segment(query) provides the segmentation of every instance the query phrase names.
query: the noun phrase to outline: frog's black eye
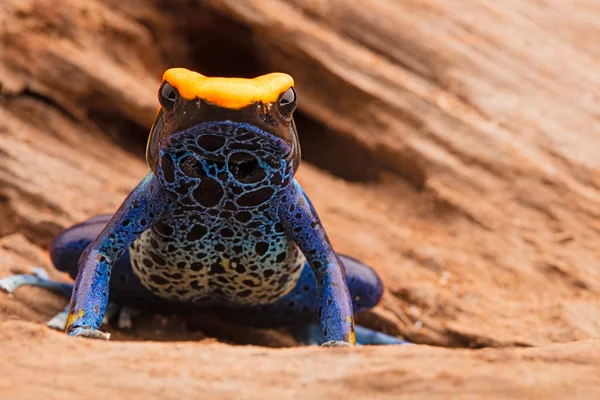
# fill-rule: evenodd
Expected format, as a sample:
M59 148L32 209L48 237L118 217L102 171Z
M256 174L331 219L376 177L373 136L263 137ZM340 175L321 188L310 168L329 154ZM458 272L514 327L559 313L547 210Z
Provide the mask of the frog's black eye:
M283 93L279 99L278 105L281 112L286 116L290 116L295 109L297 104L296 94L293 88L289 88L286 92Z
M177 102L179 95L176 89L172 85L165 81L159 90L159 101L162 107L167 110L171 110Z

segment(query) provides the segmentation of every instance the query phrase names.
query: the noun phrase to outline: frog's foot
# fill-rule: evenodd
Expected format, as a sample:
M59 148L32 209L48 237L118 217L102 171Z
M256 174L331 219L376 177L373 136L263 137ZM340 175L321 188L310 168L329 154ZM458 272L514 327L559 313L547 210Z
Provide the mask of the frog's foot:
M68 315L69 309L69 305L67 305L66 308L57 314L51 319L45 325L52 329L64 332L65 329L67 324Z
M31 274L24 274L14 275L0 279L0 290L7 293L11 293L21 286L34 286L44 288L63 295L66 297L70 297L73 289L73 284L64 282L53 281L42 267L32 267Z
M356 345L390 345L411 344L411 343L398 338L361 326L355 325ZM307 345L320 345L322 340L322 335L318 324L308 324L306 325L298 326L290 329L290 331L295 338L300 342ZM344 342L331 341L322 344L321 346L328 347L334 347L347 346L348 344Z
M356 338L357 344L362 345L399 345L412 344L412 343L390 335L377 331L358 325L356 325L355 328Z
M133 318L140 313L137 309L128 306L124 306L114 303L109 303L107 307L103 321L104 325L108 323L112 320L116 319L117 324L117 328L122 330L129 329L133 328Z
M109 303L104 318L103 323L106 324L110 322L110 320L116 319L118 328L123 330L132 328L133 326L132 318L139 312L131 307L121 306L115 303ZM57 314L50 320L46 324L49 328L60 331L65 331L68 319L69 305L67 305L66 308Z
M67 333L72 337L81 337L93 339L108 340L110 339L110 334L100 331L101 330L79 327L78 327Z
M353 346L349 343L342 341L329 341L322 344L321 343L321 347L350 347Z

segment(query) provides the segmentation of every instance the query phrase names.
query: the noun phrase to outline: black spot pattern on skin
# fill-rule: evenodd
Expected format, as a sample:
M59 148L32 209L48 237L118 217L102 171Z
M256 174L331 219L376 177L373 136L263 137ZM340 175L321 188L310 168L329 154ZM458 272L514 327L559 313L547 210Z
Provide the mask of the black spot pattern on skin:
M166 264L166 262L162 256L157 253L153 251L149 251L149 254L153 262L161 266L167 265Z
M278 283L280 284L284 284L289 278L290 277L286 274L284 274L278 279Z
M248 150L252 151L260 149L260 145L256 143L233 143L230 147L235 150Z
M270 187L262 187L264 188L257 189L253 191L248 192L239 197L236 202L239 206L248 207L257 206L271 199L274 194L275 190Z
M264 255L268 250L269 248L269 244L266 242L257 242L255 246L255 252L260 256Z
M177 188L175 189L178 194L182 196L187 195L187 194L192 186L194 186L194 182L189 181L181 180L177 186Z
M195 241L199 240L206 235L207 231L208 231L206 227L202 225L198 224L196 224L191 228L186 237L187 241Z
M266 173L256 158L251 154L244 152L240 152L230 155L228 163L228 168L236 181L248 184L260 182L266 177Z
M228 228L223 228L220 232L221 235L226 238L230 238L234 236L234 232L232 229Z
M250 133L247 130L246 133L238 133L236 137L235 136L236 140L241 141L246 141L251 139L255 137L255 135Z
M215 263L210 266L209 276L210 275L221 274L225 272L225 270L223 266L222 265L218 263Z
M159 285L164 285L168 283L169 281L163 277L158 275L152 274L151 273L150 278L154 283L155 283Z
M194 190L192 194L194 198L198 203L204 207L215 207L221 200L224 194L223 188L221 186L217 181L211 178L207 177L202 179L198 187Z
M202 263L198 262L194 262L190 265L190 269L193 271L199 271L203 269L204 267L204 265Z
M229 211L224 211L220 212L220 217L224 219L228 219L231 218L232 213Z
M252 215L250 212L244 211L242 211L235 214L235 219L240 222L245 223L251 220L252 219Z
M243 250L242 246L236 245L237 246L233 246L232 249L236 254L240 254L244 251Z
M196 280L195 280L190 283L190 287L193 289L200 289L203 287L200 284L200 282Z
M274 275L274 271L269 269L268 269L264 271L263 276L266 278L268 278Z
M283 262L287 257L287 253L285 252L283 252L277 255L276 262Z
M274 185L279 186L282 184L283 180L283 179L280 173L275 173L272 177L270 181L271 184Z
M222 252L225 250L225 246L221 243L217 243L219 244L214 245L214 249L217 251Z
M226 141L224 137L220 135L201 135L197 140L198 146L210 152L213 152L220 149L224 146Z
M165 181L171 183L175 181L174 165L173 162L169 156L165 156L161 158L161 167Z
M229 201L223 205L223 209L229 211L236 211L237 209L236 205L233 202Z
M246 272L246 268L243 265L239 264L235 267L236 272L240 273L241 274L245 273Z
M200 161L193 157L190 156L183 158L180 162L179 166L182 172L186 175L193 178L200 178L206 175L202 165L201 165Z
M161 223L157 223L155 226L156 231L163 236L170 236L173 234L173 230L170 226L165 223L159 222Z

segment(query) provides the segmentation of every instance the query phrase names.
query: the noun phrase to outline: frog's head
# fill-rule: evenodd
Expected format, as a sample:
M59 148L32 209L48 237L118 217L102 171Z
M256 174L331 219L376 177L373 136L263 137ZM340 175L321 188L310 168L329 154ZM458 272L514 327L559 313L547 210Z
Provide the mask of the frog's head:
M199 204L205 207L216 207L232 200L238 207L250 207L264 203L282 188L290 184L299 165L300 157L300 148L292 114L296 107L296 96L293 86L293 79L288 75L280 73L267 74L253 79L231 78L212 78L181 68L166 70L158 95L161 106L149 137L146 156L148 164L163 186L168 190L174 192L183 203L192 206Z

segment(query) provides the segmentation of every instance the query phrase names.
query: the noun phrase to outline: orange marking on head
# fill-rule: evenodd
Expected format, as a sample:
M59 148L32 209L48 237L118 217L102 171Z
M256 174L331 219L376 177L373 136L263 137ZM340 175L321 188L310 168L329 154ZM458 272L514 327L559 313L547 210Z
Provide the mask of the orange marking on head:
M276 101L279 95L294 85L293 77L283 73L272 73L251 79L239 78L207 77L196 72L181 68L171 68L164 73L163 79L177 89L180 95L188 101L197 98L222 107L232 109L239 109L256 102L269 103Z

